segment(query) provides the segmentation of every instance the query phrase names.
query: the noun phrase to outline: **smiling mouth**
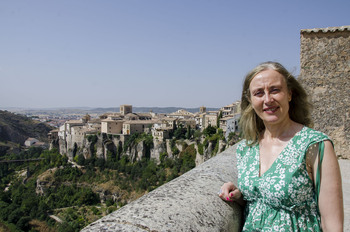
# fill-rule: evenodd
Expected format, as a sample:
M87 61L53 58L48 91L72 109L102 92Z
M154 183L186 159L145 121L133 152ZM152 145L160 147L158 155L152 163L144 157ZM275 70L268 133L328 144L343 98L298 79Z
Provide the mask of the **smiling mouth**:
M264 108L263 111L269 113L274 113L275 112L280 108L278 107L279 106L275 107Z

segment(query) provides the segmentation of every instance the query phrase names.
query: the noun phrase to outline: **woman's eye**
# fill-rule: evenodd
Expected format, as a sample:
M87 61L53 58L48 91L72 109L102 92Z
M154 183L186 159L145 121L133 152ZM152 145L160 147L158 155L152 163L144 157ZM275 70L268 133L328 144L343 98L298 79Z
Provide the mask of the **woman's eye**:
M279 89L278 88L274 88L274 90L273 88L271 92L275 93L279 92Z
M254 93L254 96L262 96L263 94L263 92L262 91L258 91Z

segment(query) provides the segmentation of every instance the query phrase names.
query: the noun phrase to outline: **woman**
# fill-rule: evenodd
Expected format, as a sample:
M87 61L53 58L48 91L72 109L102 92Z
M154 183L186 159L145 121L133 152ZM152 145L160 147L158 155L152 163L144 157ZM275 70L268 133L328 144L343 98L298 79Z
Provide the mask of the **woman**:
M231 182L223 184L219 196L223 199L229 201L236 201L240 204L245 206L245 220L243 231L343 231L343 210L342 189L340 171L331 140L324 134L309 128L311 121L309 112L310 105L307 101L307 96L301 85L295 79L281 64L274 62L267 62L259 65L246 76L243 87L241 105L242 113L240 122L244 140L237 145L238 187Z

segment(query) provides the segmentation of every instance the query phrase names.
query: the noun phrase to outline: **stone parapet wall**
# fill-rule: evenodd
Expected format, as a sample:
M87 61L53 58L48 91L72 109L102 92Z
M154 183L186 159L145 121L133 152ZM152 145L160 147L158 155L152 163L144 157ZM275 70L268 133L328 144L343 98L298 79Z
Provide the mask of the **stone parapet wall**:
M337 27L320 29L304 30L301 31L300 73L299 80L305 88L314 106L312 117L314 121L314 128L328 134L334 142L337 155L343 158L350 158L350 154L349 150L350 144L350 25L343 27Z
M229 203L222 200L218 197L218 191L223 183L229 181L236 183L237 179L236 158L235 151L237 146L233 146L197 167L170 182L169 182L129 204L91 224L82 230L86 232L107 231L126 231L130 232L137 231L199 231L203 232L228 231L240 231L242 218L242 210L240 206L235 203Z

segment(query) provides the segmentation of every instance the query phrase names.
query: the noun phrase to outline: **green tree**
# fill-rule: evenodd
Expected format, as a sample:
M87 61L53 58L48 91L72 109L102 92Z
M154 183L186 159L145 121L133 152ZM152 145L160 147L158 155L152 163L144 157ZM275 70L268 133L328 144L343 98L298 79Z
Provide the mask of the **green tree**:
M185 129L181 123L177 128L178 129L174 130L174 134L173 137L177 140L181 139L185 139L186 138L186 134L187 130L186 127Z
M191 128L188 124L186 134L186 139L190 139L192 135L191 130Z
M28 191L23 194L22 195L23 200L22 201L21 208L25 215L30 215L34 217L36 216L36 214L37 208L39 204L39 200L34 191L34 190L32 191Z
M217 125L216 125L218 129L220 126L220 119L221 119L223 115L222 111L220 111L218 116L217 119Z
M96 166L100 168L100 170L104 170L105 166L105 162L106 163L104 158L98 158L95 163Z
M10 214L10 210L8 209L9 205L9 203L2 201L0 201L0 219L6 221L7 221L8 215Z
M27 152L28 156L27 158L36 158L40 157L41 153L42 153L43 149L42 147L30 147Z
M73 157L75 157L78 151L78 146L76 142L74 143L73 152Z
M167 152L164 152L160 153L159 157L160 161L162 164L165 163L165 162L168 157L168 156Z
M60 223L58 227L58 231L61 232L75 232L76 230L67 222L62 222L64 223Z
M85 165L85 159L84 155L80 154L76 157L76 161L78 165Z
M157 183L157 179L156 175L157 171L157 166L153 159L148 162L148 163L147 167L144 170L142 174L142 178L141 182L145 183L143 185L144 189L146 188L144 187L155 186Z
M202 155L204 154L204 151L203 144L200 143L196 146L198 146L198 153Z
M173 148L172 146L172 150L171 148L173 156L175 156L179 154L180 153L179 149L175 146Z
M28 231L30 229L29 222L31 219L31 217L27 216L23 216L25 217L22 217L17 221L16 226L22 230L24 231Z
M95 144L98 140L98 139L97 135L88 135L87 138L87 140L93 144Z
M234 144L238 142L240 139L240 135L234 132L230 132L228 136L227 140L230 144Z
M216 133L216 128L210 125L208 125L208 127L203 130L203 134L206 136L210 136Z
M96 204L100 202L99 196L90 189L82 189L79 194L79 197L77 201L77 204L81 206L82 205L92 205Z
M186 149L180 153L181 165L180 172L183 173L184 173L190 170L195 167L196 149L195 151L194 144L193 144L189 146Z
M139 136L141 134L137 133L134 133L136 134L133 134L125 141L123 149L124 152L133 145L134 145L135 141Z
M13 211L11 212L10 213L8 217L8 222L15 224L18 222L21 217L25 216L24 211L23 213L22 209L18 208Z

